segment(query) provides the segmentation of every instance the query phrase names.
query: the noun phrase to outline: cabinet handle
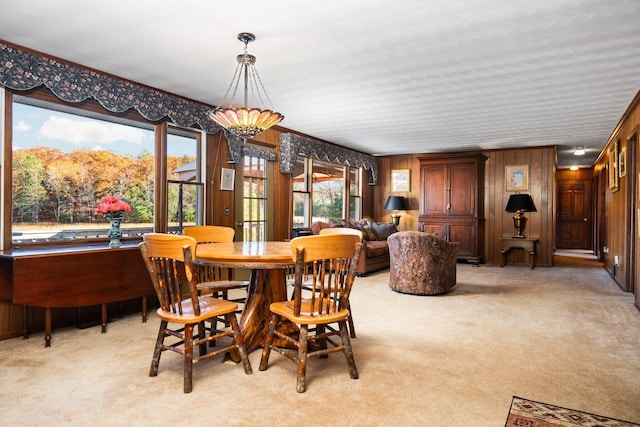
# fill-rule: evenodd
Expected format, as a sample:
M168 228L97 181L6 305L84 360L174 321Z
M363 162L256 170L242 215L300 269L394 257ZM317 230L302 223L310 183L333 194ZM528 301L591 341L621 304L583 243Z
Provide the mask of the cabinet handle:
M451 208L451 192L450 188L446 188L445 191L446 193L447 191L447 198L448 200L446 208L448 210L452 209Z

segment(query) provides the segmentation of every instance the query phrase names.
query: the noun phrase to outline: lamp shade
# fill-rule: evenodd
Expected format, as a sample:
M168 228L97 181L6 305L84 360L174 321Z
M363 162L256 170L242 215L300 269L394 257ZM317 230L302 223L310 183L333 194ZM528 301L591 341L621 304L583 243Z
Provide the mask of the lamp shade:
M519 212L517 211L526 212L536 212L536 208L534 202L529 194L514 194L510 195L505 211L508 212Z
M389 196L384 207L385 210L407 210L407 207L406 202L404 197L398 196Z

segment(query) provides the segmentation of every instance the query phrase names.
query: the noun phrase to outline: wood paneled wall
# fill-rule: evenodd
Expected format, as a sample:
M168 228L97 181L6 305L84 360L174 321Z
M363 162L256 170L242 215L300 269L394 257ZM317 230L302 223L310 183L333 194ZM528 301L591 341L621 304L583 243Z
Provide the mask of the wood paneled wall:
M409 211L399 212L401 215L400 223L398 229L402 231L407 230L417 230L418 226L420 185L420 163L417 155L408 155L406 156L385 156L379 158L379 167L378 182L374 189L374 205L371 217L377 221L386 221L391 222L391 215L394 211L388 211L383 209L389 195L401 196L405 197L409 208ZM410 191L406 192L399 192L391 193L391 171L398 169L410 169Z
M554 246L555 226L555 182L556 152L554 147L540 147L511 150L499 150L483 152L488 158L485 168L485 217L486 221L485 236L485 252L488 264L501 264L501 238L510 236L514 234L512 214L504 212L510 193L505 190L505 165L529 165L529 191L536 205L537 212L526 213L528 220L525 232L526 237L537 237L540 241L538 248L537 265L543 267L552 267ZM375 203L374 218L379 220L390 221L391 212L383 209L386 199L390 193L390 183L391 169L411 169L411 191L392 194L407 197L410 210L402 213L399 230L418 230L419 200L420 191L419 184L419 158L422 154L403 156L385 156L379 158L379 180L374 192ZM516 260L517 264L527 265L529 261L527 254L520 250Z
M514 150L497 150L484 153L489 157L486 165L485 198L486 238L486 252L488 263L500 264L501 237L511 237L514 233L512 214L504 211L511 192L506 192L505 181L505 165L529 165L529 189L526 193L531 195L538 212L528 212L524 215L528 218L524 234L527 238L539 238L536 266L549 267L553 265L553 253L555 242L555 184L556 152L555 147L542 147L540 148L525 148ZM520 264L526 264L529 256L519 251L522 256Z
M207 143L209 147L207 162L211 167L207 167L211 172L206 181L213 184L209 187L211 204L205 214L207 224L221 225L235 227L235 191L220 191L221 168L236 169L238 165L228 163L228 147L227 142L222 133L213 135L207 135ZM268 214L274 220L273 229L273 240L282 240L290 238L292 218L292 189L291 174L279 174L279 138L282 133L291 131L276 126L260 134L249 142L276 151L277 158L274 166L273 197L273 211ZM229 212L225 213L225 207L229 207Z
M640 92L638 92L614 130L594 167L594 173L597 184L597 212L600 218L598 229L598 245L605 267L619 286L624 290L635 294L636 307L640 308L640 250L639 220L640 199L638 195L639 189L640 155L638 147L640 128ZM617 192L609 188L609 150L614 144L618 144L618 152L626 155L626 175L619 178ZM615 256L619 257L619 265L615 264Z

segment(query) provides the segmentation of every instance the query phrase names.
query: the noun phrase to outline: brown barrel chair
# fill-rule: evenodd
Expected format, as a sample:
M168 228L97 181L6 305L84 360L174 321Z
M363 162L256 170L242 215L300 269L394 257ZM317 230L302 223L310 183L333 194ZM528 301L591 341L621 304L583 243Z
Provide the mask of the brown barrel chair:
M395 291L403 293L421 295L436 295L449 292L456 285L456 267L458 248L458 243L448 242L439 238L433 234L417 231L402 231L392 234L387 240L389 245L390 259L390 273L389 286Z

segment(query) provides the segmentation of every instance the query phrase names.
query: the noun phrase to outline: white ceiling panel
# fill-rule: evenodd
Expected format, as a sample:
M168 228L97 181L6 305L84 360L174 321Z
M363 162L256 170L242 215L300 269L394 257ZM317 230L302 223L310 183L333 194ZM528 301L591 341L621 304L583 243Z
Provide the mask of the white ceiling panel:
M144 0L99 2L92 0L0 0L0 39L214 105L221 100L235 70L235 56L244 50L236 35L246 30L258 37L248 48L257 58L256 66L276 109L286 116L281 125L317 138L376 155L558 145L558 165L562 168L575 164L590 167L640 86L640 0L475 0L402 0L394 2L374 0L327 0L320 2L296 0L225 2L194 0L171 2ZM577 158L569 153L578 145L586 147L587 155Z

